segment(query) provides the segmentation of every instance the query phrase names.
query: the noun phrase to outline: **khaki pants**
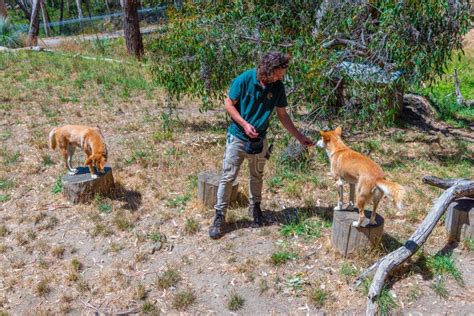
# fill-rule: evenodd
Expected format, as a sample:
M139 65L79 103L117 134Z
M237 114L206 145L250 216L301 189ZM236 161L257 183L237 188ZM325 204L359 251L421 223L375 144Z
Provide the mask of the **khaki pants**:
M252 206L256 203L260 203L261 199L263 180L263 173L266 160L265 156L266 156L268 149L268 144L266 138L264 141L264 146L262 152L259 154L247 154L244 150L245 142L230 134L228 134L226 148L223 161L223 171L217 193L217 203L214 208L222 211L225 216L232 190L232 184L235 180L238 174L240 167L244 160L244 158L247 158L250 172L249 189L249 195L250 203Z

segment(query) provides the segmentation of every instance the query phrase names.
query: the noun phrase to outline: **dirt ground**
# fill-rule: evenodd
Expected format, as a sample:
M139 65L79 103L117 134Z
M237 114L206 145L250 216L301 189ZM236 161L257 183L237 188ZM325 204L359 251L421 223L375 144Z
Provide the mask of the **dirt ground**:
M0 178L0 314L23 315L134 313L169 314L235 314L248 315L271 314L311 315L320 314L364 314L366 302L363 286L356 288L352 283L364 268L405 242L415 230L442 191L420 182L423 175L473 178L473 144L439 132L420 131L413 127L390 128L374 133L344 127L344 139L352 148L364 152L382 166L389 178L405 186L408 192L405 211L399 213L386 198L381 202L380 213L385 219L385 234L381 244L374 250L362 252L351 258L343 258L332 249L330 241L332 209L336 203L337 195L325 154L316 148L310 149L305 163L289 164L281 160L288 138L280 125L274 122L275 151L266 165L263 208L271 224L261 228L253 228L245 203L233 205L227 215L228 227L226 235L220 240L212 240L207 236L214 210L203 206L197 198L197 175L204 170L220 170L225 144L225 131L228 121L222 108L200 113L198 101L183 99L170 114L164 93L158 90L134 94L124 99L117 96L103 96L100 80L90 80L75 101L67 101L68 92L52 84L42 88L37 82L45 73L35 67L26 77L12 65L6 85L16 86L0 96L1 155ZM388 294L396 304L392 313L420 315L472 315L474 310L474 254L468 244L461 243L455 247L446 245L447 235L441 221L420 252L388 281ZM88 204L71 205L62 194L60 180L65 171L60 155L47 147L47 136L52 127L70 123L100 126L105 136L116 185L115 195L96 198ZM422 259L444 251L451 253L463 281L433 274ZM311 233L285 236L284 230L297 215L318 225ZM248 173L245 163L239 177L240 192L246 196ZM276 262L276 254L292 254L285 262ZM84 155L77 152L73 164L83 164ZM443 292L436 286L442 281ZM73 72L67 76L79 77Z

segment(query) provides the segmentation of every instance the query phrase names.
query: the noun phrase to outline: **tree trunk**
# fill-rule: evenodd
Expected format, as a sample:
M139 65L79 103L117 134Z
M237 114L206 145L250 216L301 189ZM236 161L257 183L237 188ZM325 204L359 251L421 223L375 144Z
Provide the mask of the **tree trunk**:
M108 0L105 0L105 4L107 12L108 13L110 14L111 11L110 6Z
M114 182L112 170L110 167L106 167L104 171L105 173L95 179L91 178L88 167L78 167L78 173L74 175L66 175L62 177L63 191L64 196L71 202L75 204L80 203L85 203L89 202L98 194L105 196L110 195L114 189Z
M5 17L5 19L8 15L8 13L5 5L4 0L0 0L0 17Z
M216 171L203 171L198 174L198 198L206 207L213 208L217 201L217 192L219 184L221 177L221 173ZM234 181L232 185L232 191L229 203L237 202L239 196L238 193L238 182Z
M62 28L63 30L62 23L62 22L64 18L64 0L61 0L60 8L59 27L59 33L61 36L62 32Z
M48 38L50 35L51 31L50 24L49 26L50 21L46 6L45 2L44 0L40 0L40 6L42 14L44 30L45 30L45 34Z
M82 24L83 14L81 6L82 4L82 0L76 0L76 2L78 13L78 17L81 21L80 22L81 30L82 28Z
M459 180L439 197L426 217L410 238L402 247L380 259L370 267L363 272L356 281L358 285L376 269L375 275L369 290L367 304L366 315L375 315L377 311L376 301L382 289L385 280L389 273L396 267L405 261L415 253L425 242L429 236L448 206L456 198L463 196L469 196L474 194L474 181Z
M360 227L355 227L351 224L358 219L360 213L347 210L342 210L333 212L333 224L331 236L331 244L335 250L339 252L343 257L348 257L352 254L356 254L364 251L378 245L383 235L384 220L378 213L376 216L376 225L369 225L369 220L371 212L365 210L365 215L366 217Z
M17 4L24 14L26 19L27 19L29 23L31 19L31 13L27 5L21 0L16 0L16 4Z
M84 0L86 7L86 8L88 15L89 19L91 18L90 5L90 4L89 0Z
M124 34L128 53L135 55L139 59L141 58L144 52L142 37L140 32L138 10L139 4L139 0L123 0L122 2L124 15L123 16Z
M40 4L40 0L33 0L31 17L27 43L28 46L37 46L38 37L39 31L39 18Z

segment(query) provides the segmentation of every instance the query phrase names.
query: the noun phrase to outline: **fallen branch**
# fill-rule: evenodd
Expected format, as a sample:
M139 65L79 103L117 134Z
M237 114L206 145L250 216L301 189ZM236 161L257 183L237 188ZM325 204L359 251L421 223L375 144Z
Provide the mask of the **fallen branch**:
M461 180L465 180L469 181L470 180L466 178L460 179L444 179L433 176L425 176L422 178L422 182L426 184L432 185L443 189L447 189L451 187Z
M429 236L450 203L456 198L467 196L474 194L474 181L461 179L452 184L437 200L428 214L421 224L414 233L404 245L393 252L380 259L362 273L356 280L356 285L360 284L367 277L376 269L375 275L369 290L368 297L366 315L375 315L377 311L376 301L382 289L385 279L392 270L412 256L425 242Z

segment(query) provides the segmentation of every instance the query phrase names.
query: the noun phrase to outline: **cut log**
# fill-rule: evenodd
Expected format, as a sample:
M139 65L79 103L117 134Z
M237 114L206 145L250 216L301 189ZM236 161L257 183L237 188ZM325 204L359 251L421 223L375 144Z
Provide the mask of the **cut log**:
M335 250L345 257L351 255L378 245L383 234L384 221L383 217L378 214L376 216L376 225L370 225L369 222L371 212L365 210L365 215L366 217L360 227L356 227L352 226L352 222L358 220L359 214L358 212L345 210L340 211L334 211L333 218L333 222L331 239L331 243Z
M451 202L456 198L467 196L474 194L474 181L458 180L455 184L448 189L439 197L426 217L410 238L404 245L380 259L363 272L356 281L356 284L359 284L375 270L376 271L368 293L366 315L376 315L377 311L377 305L376 303L382 289L385 280L391 271L409 258L423 245L428 237Z
M198 174L198 199L203 202L206 207L213 208L217 201L217 191L221 177L221 173L216 171L205 171ZM231 197L229 203L237 202L238 196L238 182L234 181L232 189Z
M114 180L111 167L105 167L104 174L100 174L98 178L94 179L92 178L88 167L78 167L78 172L74 175L66 175L62 177L63 193L69 201L75 204L88 202L94 198L97 193L103 196L111 194L114 188Z
M460 241L465 239L474 237L474 199L470 198L462 198L456 200L449 205L445 222L445 227L448 233L448 237L449 241Z

